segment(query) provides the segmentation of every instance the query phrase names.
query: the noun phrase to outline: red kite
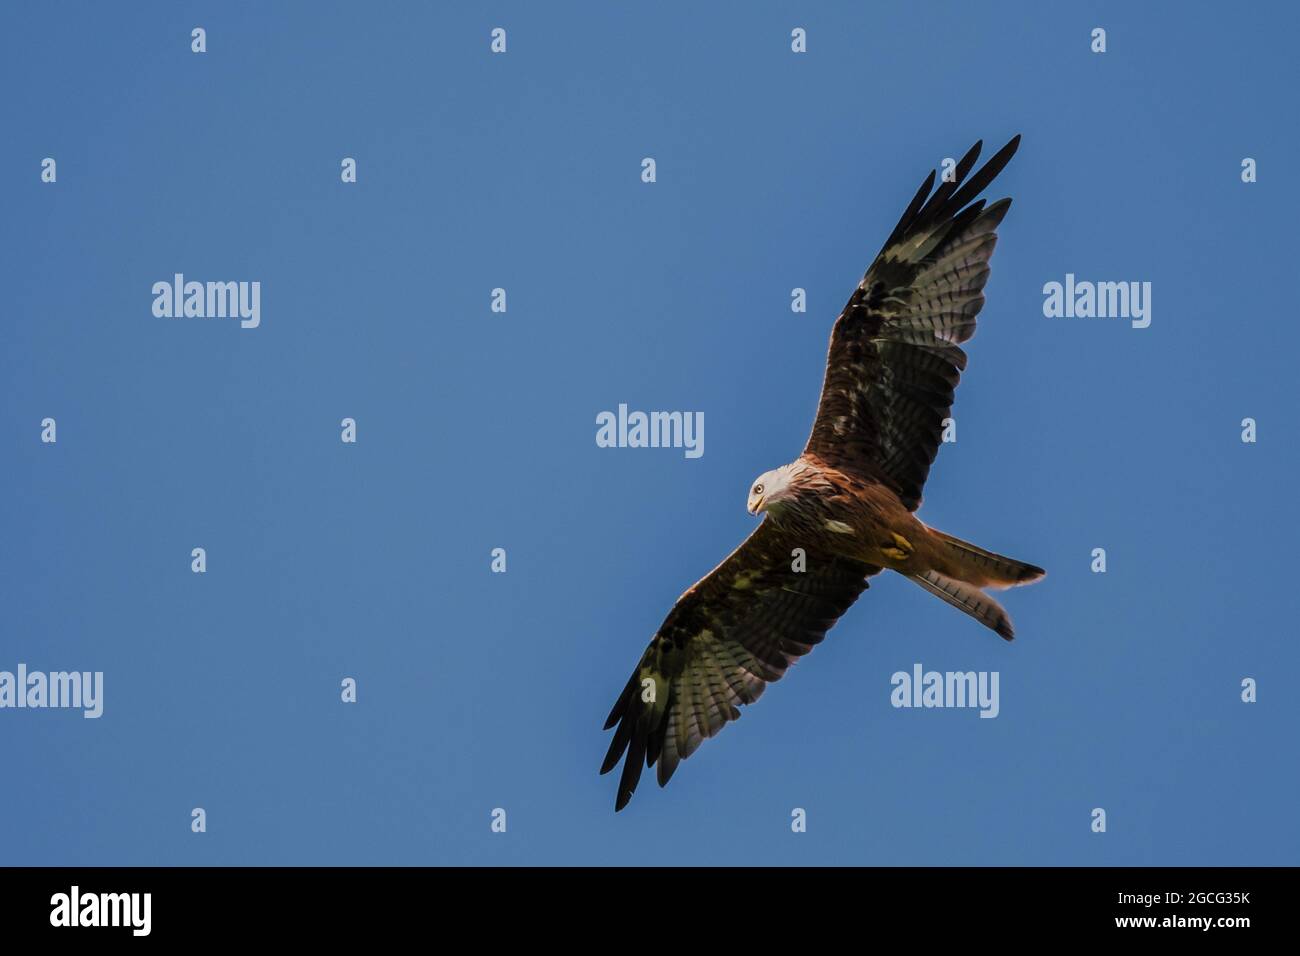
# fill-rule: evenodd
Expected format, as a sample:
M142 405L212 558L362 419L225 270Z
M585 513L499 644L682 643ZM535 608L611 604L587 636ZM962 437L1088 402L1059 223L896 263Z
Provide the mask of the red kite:
M748 510L766 517L742 545L679 598L648 647L607 718L606 729L617 727L600 773L611 771L627 752L614 809L626 806L645 766L656 766L661 787L700 743L740 716L738 705L750 704L798 658L810 651L883 568L898 572L1009 640L1014 634L1007 613L984 589L1030 583L1044 576L1043 569L994 553L928 527L915 516L967 356L959 346L973 335L999 225L1010 207L1010 198L987 205L976 198L1005 166L1019 146L1018 135L968 180L982 146L977 142L932 194L935 172L925 180L834 324L819 407L808 444L796 461L760 475L749 492Z

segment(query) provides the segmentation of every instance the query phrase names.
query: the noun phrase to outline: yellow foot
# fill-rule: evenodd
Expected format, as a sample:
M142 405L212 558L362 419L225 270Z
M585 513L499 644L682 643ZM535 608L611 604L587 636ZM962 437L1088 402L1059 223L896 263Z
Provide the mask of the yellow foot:
M896 533L891 532L890 536L893 542L893 547L886 546L880 550L883 556L895 561L905 561L910 557L914 549L912 545L907 539Z

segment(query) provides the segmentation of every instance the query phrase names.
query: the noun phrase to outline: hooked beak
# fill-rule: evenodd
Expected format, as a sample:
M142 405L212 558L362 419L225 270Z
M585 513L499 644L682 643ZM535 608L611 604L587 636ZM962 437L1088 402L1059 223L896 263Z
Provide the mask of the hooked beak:
M756 515L762 511L762 507L765 501L765 495L749 505L748 510L751 515Z

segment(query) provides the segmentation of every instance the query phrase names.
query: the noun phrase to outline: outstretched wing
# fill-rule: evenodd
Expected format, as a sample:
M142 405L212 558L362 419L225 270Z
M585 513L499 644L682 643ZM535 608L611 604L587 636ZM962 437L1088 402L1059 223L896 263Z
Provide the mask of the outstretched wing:
M867 577L881 570L875 566L812 551L765 519L736 551L681 596L657 632L610 713L604 729L618 726L600 771L607 774L627 752L614 807L620 811L631 798L644 766L658 765L658 783L665 786L681 760L693 753L701 742L741 715L737 706L757 700L769 682L780 679L794 660L810 651L867 586ZM805 548L804 570L795 570L794 548Z
M925 480L936 455L966 357L959 344L973 336L999 224L1009 208L1010 198L985 206L984 200L972 202L1009 161L1020 143L1018 134L967 181L982 146L978 142L954 168L954 181L942 183L931 195L935 172L926 179L834 325L818 412L806 451L837 468L888 482L911 511L919 505Z

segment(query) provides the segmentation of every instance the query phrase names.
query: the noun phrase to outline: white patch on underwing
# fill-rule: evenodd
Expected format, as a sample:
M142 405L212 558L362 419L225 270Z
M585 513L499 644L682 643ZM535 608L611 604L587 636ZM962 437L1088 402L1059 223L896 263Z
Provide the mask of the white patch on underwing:
M843 522L836 520L826 520L825 527L832 532L844 534L853 534L854 530L851 526Z

